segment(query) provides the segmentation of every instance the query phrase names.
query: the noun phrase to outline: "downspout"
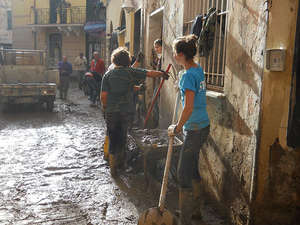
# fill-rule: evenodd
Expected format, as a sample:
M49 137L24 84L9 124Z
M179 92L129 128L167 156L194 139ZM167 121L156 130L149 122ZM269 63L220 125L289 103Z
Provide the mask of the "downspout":
M143 0L142 7L142 11L141 11L142 13L141 18L142 16L141 21L142 19L141 26L141 40L142 40L140 44L141 45L140 47L141 51L145 56L145 42L146 44L145 40L146 36L145 34L146 30L145 28L146 24L146 12L145 1L147 0ZM145 60L143 60L142 68L143 67L145 67ZM146 5L148 5L148 0L147 1Z
M34 39L34 50L37 50L37 31L35 27L33 31ZM36 0L34 0L34 8L33 6L34 10L34 22L35 24L37 23L37 19L36 4Z
M260 93L260 108L258 125L258 129L255 135L256 135L256 147L254 151L251 175L251 185L249 195L249 199L250 207L248 217L247 225L254 225L253 210L254 212L255 205L254 200L255 202L257 191L257 184L258 164L258 154L260 146L261 138L261 129L262 123L261 125L262 117L262 101L263 95L262 97L263 91L263 76L264 72L265 60L264 61L262 75L262 85ZM264 13L266 13L265 18L266 30L265 37L264 50L264 54L267 44L267 40L269 17L269 11L272 6L272 0L266 0L264 3Z

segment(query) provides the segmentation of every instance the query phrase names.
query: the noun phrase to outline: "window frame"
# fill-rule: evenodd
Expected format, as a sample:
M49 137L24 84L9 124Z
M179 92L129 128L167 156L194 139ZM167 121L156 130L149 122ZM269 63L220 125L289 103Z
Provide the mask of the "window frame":
M229 0L186 0L184 7L184 19L183 34L186 35L190 33L192 25L196 17L201 14L205 15L211 7L216 7L219 22L216 23L216 27L214 41L214 46L210 53L209 57L201 57L197 56L197 60L203 69L206 79L206 83L208 91L209 90L223 93L224 91L225 70L226 60L227 40L228 30L229 8Z
M12 10L8 10L6 11L7 17L7 30L12 30L13 29L12 18Z

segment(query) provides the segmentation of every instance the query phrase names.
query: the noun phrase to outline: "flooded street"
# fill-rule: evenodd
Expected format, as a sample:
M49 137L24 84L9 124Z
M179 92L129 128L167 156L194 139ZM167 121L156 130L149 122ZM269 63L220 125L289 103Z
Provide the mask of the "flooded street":
M156 205L158 200L158 193L151 191L145 192L143 173L131 172L122 174L119 179L113 180L110 176L108 164L103 160L102 144L105 134L105 124L99 108L90 108L86 97L79 90L72 88L70 99L64 102L60 100L56 101L54 112L49 113L42 109L37 109L32 106L27 107L10 108L9 112L1 113L0 126L0 225L43 224L48 225L59 224L94 225L98 224L105 225L123 225L136 224L139 213L148 208ZM169 205L176 207L176 198L168 197ZM174 190L173 196L177 195Z

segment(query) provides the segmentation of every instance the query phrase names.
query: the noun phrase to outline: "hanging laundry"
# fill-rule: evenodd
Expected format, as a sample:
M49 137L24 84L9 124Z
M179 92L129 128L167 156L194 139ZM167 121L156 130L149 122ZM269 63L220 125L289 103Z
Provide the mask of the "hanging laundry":
M199 56L202 57L208 57L210 52L213 48L214 43L215 31L217 19L217 12L216 8L210 8L206 17L205 18L200 35L198 43L199 47Z
M191 34L193 34L197 36L199 38L202 28L203 24L203 14L202 16L201 14L197 16L194 21L193 26L192 24Z

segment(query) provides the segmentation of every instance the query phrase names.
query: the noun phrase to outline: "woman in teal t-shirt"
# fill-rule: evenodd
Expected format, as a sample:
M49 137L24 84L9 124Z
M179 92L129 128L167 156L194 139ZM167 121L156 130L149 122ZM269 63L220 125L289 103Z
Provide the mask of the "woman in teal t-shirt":
M190 220L194 217L201 217L199 202L202 196L200 196L200 176L198 171L199 151L202 146L207 139L209 132L210 124L206 108L206 92L205 77L202 69L194 60L197 51L196 40L196 36L190 35L175 39L173 46L173 51L176 62L184 67L185 71L180 79L179 86L183 108L183 111L176 125L170 125L168 132L170 136L178 134L183 130L184 134L184 143L180 155L177 173L180 190L179 193L179 201L180 219L182 224L191 224ZM193 200L191 197L191 189Z

